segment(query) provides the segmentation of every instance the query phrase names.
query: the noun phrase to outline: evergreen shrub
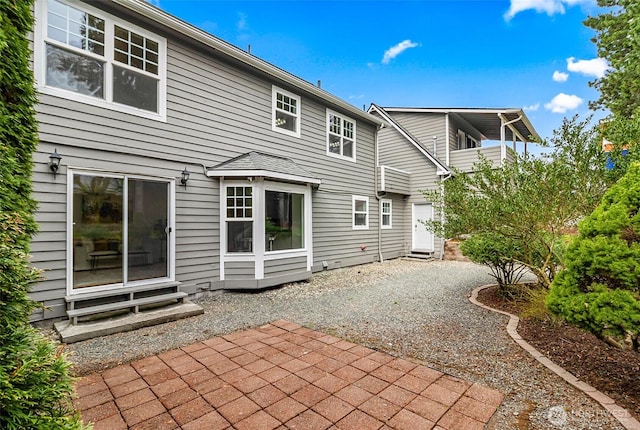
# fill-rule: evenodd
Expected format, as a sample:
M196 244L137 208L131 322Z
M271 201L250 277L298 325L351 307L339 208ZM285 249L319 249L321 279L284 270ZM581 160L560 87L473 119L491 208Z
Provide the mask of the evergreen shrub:
M612 344L624 348L637 350L640 329L640 163L634 163L620 180L606 192L600 204L593 213L579 224L579 235L568 247L565 260L566 268L556 276L547 300L549 309L571 323L591 331Z

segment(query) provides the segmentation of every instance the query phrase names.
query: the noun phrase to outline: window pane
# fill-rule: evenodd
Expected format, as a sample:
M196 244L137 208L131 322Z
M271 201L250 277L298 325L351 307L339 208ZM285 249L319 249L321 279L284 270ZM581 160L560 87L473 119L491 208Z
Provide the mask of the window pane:
M355 214L354 215L354 224L357 226L365 226L367 225L366 218L366 214L363 214L357 213Z
M334 135L330 135L329 138L329 151L332 153L336 154L340 154L341 152L341 141L340 137Z
M96 60L55 47L51 45L47 45L47 62L46 85L94 97L103 98L104 64Z
M353 157L353 142L345 139L343 142L343 155L346 157Z
M288 130L294 132L296 131L296 117L292 116L280 111L276 111L276 116L275 123L276 127Z
M74 175L73 183L73 288L81 288L93 286L120 283L124 282L122 265L123 259L122 251L123 231L123 180L118 178L111 178L87 175Z
M117 66L113 66L114 73L113 80L113 101L137 108L154 112L158 111L158 80Z
M367 210L367 202L364 200L356 200L355 203L355 211L358 212L366 212Z
M253 221L227 221L227 252L233 253L238 252L252 252Z
M390 215L384 214L382 218L382 224L385 226L389 226L391 223L391 219Z
M168 277L168 238L166 233L168 212L168 183L133 179L129 179L128 184L128 253L126 257L128 272L128 281Z
M284 192L272 191L265 191L265 241L266 251L273 251L304 248L304 195Z

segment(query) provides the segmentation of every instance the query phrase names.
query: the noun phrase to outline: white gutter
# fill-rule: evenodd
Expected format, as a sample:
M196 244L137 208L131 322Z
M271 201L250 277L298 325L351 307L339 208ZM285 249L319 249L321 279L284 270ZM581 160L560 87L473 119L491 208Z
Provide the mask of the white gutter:
M159 24L174 30L194 40L214 49L227 56L302 90L346 111L350 114L373 124L382 125L377 119L356 107L304 80L238 48L176 17L175 17L143 0L111 0L112 2L122 6L131 11L141 15Z
M381 125L377 127L374 138L374 192L375 198L378 203L378 227L377 231L378 239L378 254L379 262L382 263L383 262L382 245L382 229L380 199L378 188L378 175L379 153L379 144L378 140L379 130L384 127Z

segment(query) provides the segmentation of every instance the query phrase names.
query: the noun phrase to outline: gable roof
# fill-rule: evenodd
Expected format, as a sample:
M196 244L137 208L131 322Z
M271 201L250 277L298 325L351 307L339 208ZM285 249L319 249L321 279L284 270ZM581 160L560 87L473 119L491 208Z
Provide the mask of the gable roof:
M451 170L447 167L445 163L441 161L436 157L416 138L390 116L389 116L385 110L387 108L382 108L373 103L372 103L369 109L369 112L375 111L390 125L395 129L413 145L442 172L446 174L451 173Z
M208 177L250 177L254 176L265 177L293 182L321 185L321 179L313 177L312 174L288 158L255 151L253 151L236 157L212 167L208 168L206 173Z
M240 49L166 12L144 0L110 0L114 3L125 9L140 15L159 24L175 31L195 41L214 49L223 55L241 63L249 67L272 77L279 81L286 83L326 102L333 107L344 111L357 118L379 126L383 125L375 117L326 91L286 71Z
M497 141L501 140L500 129L503 123L511 123L505 129L505 141L513 141L514 137L516 141L525 142L532 142L540 138L540 137L522 109L516 108L421 108L399 107L385 107L386 112L419 113L432 113L453 114L458 116L467 122L479 131L485 139Z

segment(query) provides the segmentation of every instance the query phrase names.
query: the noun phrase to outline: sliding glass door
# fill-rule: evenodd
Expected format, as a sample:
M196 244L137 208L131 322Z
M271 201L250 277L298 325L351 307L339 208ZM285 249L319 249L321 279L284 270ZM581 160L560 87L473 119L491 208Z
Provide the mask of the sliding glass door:
M169 277L170 250L170 185L169 181L122 176L85 173L73 174L72 223L72 286L73 290L90 287L126 285L130 282Z

